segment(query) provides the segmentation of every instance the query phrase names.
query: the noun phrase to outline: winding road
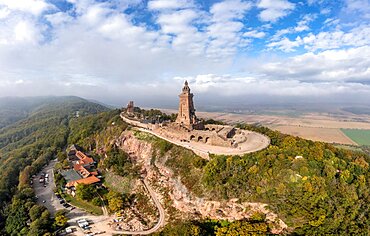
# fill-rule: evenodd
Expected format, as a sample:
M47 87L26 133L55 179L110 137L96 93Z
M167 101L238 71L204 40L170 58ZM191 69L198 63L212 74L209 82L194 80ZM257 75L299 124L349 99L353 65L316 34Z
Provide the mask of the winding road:
M115 234L136 235L147 235L151 234L155 232L164 224L165 220L165 212L162 206L156 196L155 193L149 185L145 179L143 179L142 182L149 193L153 201L157 208L159 213L159 217L158 221L155 226L154 225L151 229L140 231L129 231L121 230L123 231L112 230L108 225L109 221L110 223L112 219L112 217L108 217L104 216L99 217L95 216L93 220L97 228L102 229L103 229L108 233ZM87 217L78 217L81 218L85 218L90 219ZM75 221L78 219L72 219Z

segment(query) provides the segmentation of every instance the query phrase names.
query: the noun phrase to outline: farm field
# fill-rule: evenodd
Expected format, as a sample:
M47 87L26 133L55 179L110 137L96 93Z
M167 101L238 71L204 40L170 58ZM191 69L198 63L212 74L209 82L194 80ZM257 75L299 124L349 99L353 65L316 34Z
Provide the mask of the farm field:
M370 145L370 130L358 129L341 129L345 135L352 139L355 142L359 145Z
M334 128L311 127L294 126L280 125L278 126L272 126L269 128L276 130L277 130L283 133L289 134L294 136L303 137L310 140L326 142L332 143L336 143L352 145L356 145L358 144L344 134L341 130L342 129Z

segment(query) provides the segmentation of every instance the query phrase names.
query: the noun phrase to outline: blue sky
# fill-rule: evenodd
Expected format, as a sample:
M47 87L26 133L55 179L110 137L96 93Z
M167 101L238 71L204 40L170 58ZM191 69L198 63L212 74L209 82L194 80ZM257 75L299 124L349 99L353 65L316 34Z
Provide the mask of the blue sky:
M235 0L212 1L208 0L58 0L0 0L0 96L73 95L96 99L115 104L123 104L130 99L138 101L144 105L165 104L178 93L184 80L189 80L191 87L203 105L214 101L232 101L251 102L284 100L291 101L366 102L370 100L370 0L255 0L251 1Z

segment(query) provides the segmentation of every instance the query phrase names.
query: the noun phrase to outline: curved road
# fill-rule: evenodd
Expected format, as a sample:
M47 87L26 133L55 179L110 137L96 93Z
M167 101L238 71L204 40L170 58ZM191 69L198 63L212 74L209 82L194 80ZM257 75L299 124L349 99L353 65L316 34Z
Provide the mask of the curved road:
M115 231L113 230L109 232L116 233L132 235L146 235L151 234L155 232L164 224L165 220L165 212L158 199L156 198L155 193L150 187L145 179L144 178L143 183L144 185L148 191L154 202L159 212L159 219L156 225L150 229L149 230L139 231Z
M76 218L73 219L73 221L84 218L91 219L96 224L97 228L103 229L108 233L115 234L136 235L146 235L151 234L155 232L164 224L165 220L165 212L162 206L156 196L154 191L151 188L145 179L142 182L149 193L159 212L159 219L155 226L154 225L151 229L140 231L131 231L121 230L123 231L112 230L108 225L112 218L110 217L103 216L83 217L83 216Z

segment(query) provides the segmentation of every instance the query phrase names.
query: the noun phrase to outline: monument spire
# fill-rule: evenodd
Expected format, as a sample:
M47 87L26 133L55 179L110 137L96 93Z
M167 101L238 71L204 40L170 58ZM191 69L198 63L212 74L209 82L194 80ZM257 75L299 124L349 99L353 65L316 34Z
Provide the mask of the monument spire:
M182 90L184 94L185 93L190 93L190 88L189 88L187 80L185 80L184 86Z

